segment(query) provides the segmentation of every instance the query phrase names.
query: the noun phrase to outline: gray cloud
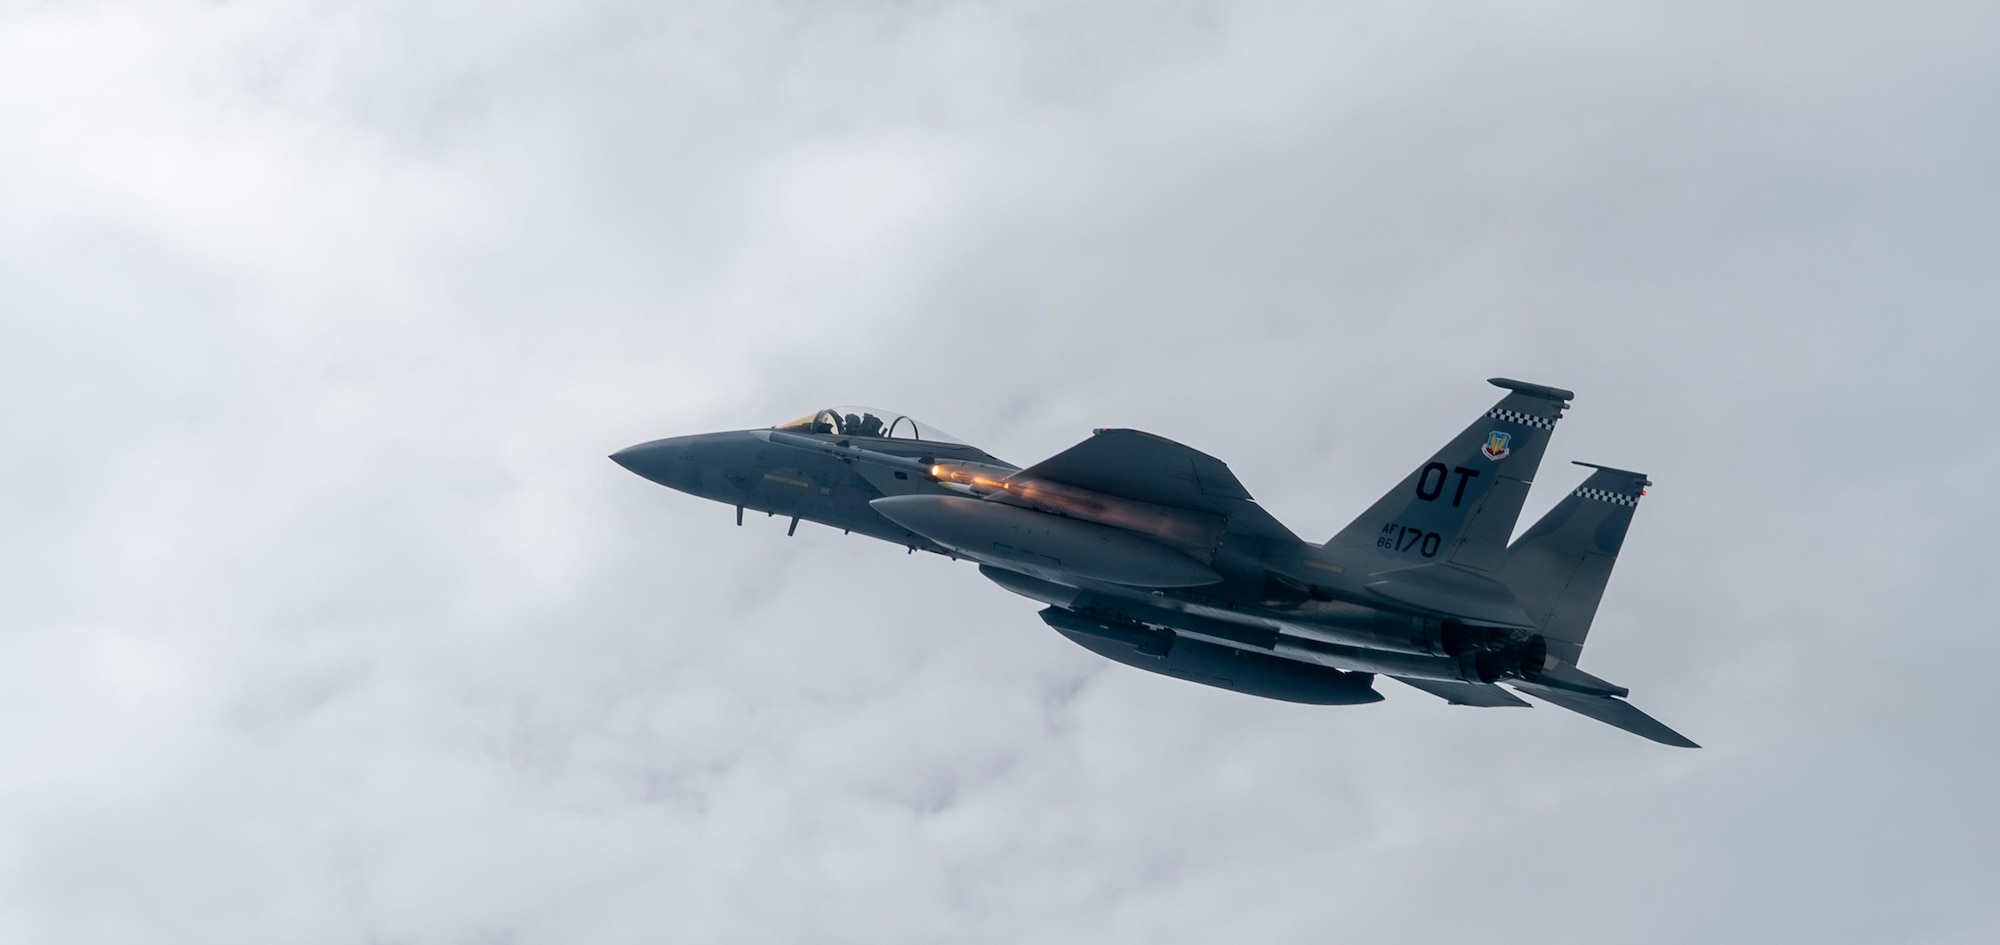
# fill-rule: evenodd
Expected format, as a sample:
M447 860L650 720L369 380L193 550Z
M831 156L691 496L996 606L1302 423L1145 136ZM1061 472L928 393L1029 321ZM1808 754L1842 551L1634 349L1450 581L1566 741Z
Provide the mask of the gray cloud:
M1995 791L1988 496L1992 266L1995 15L1983 5L1459 8L1275 5L326 4L16 7L0 18L0 499L0 939L93 942L1021 941L1793 939L1970 943L1998 932ZM1598 621L1587 664L1709 748L1676 754L1564 713L1453 710L1412 691L1351 710L1270 704L1105 665L967 568L802 524L799 535L648 486L602 456L653 435L769 423L832 401L895 405L1023 463L1109 424L1150 428L1224 457L1268 508L1309 537L1325 537L1482 406L1496 373L1578 390L1529 515L1571 483L1566 458L1637 466L1657 480Z

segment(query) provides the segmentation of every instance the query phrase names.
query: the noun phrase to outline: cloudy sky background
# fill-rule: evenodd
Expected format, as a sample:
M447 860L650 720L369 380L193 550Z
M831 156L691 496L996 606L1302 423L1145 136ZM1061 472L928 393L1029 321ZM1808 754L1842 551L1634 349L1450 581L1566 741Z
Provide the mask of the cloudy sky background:
M1509 4L357 2L0 3L0 932L2 942L995 942L1772 941L1971 943L2000 939L1995 504L1994 221L2000 217L2000 9L1990 4ZM1214 453L1300 534L1324 539L1495 398L1494 374L1576 389L1527 516L1547 508L1595 460L1654 476L1583 663L1707 748L1676 752L1558 710L1464 710L1385 681L1385 704L1326 709L1265 702L1109 665L1061 639L969 567L803 524L798 532L649 485L603 455L656 436L769 424L836 401L896 407L1026 464L1107 425L1142 427Z

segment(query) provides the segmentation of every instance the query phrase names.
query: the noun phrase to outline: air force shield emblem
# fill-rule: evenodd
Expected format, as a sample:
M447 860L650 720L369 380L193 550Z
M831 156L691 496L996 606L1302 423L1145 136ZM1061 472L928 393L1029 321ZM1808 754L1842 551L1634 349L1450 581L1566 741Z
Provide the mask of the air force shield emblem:
M1498 461L1509 455L1511 451L1509 446L1511 438L1509 433L1498 431L1491 431L1487 440L1482 449L1483 455L1491 461Z

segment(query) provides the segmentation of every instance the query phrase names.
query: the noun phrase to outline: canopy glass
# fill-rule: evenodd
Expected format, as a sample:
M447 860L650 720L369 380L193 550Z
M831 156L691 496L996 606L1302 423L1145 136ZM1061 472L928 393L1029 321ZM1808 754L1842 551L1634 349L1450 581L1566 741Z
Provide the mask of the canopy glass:
M870 437L941 443L955 445L968 445L961 440L933 427L896 412L861 406L836 406L778 425L774 429L791 432L839 435L845 437Z

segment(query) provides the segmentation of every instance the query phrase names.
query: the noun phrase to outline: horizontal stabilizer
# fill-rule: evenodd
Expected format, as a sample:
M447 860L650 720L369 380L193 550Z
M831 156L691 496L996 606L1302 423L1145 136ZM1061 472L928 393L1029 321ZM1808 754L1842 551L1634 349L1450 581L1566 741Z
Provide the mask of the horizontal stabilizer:
M1696 748L1700 746L1628 703L1610 696L1593 696L1517 681L1509 684L1540 699L1659 743L1675 747Z
M1628 695L1630 690L1584 672L1566 663L1548 660L1552 665L1546 665L1532 675L1532 681L1543 686L1589 695L1624 697Z
M1460 682L1391 676L1400 682L1447 700L1450 704L1483 707L1529 707L1530 704L1497 685L1488 683Z

